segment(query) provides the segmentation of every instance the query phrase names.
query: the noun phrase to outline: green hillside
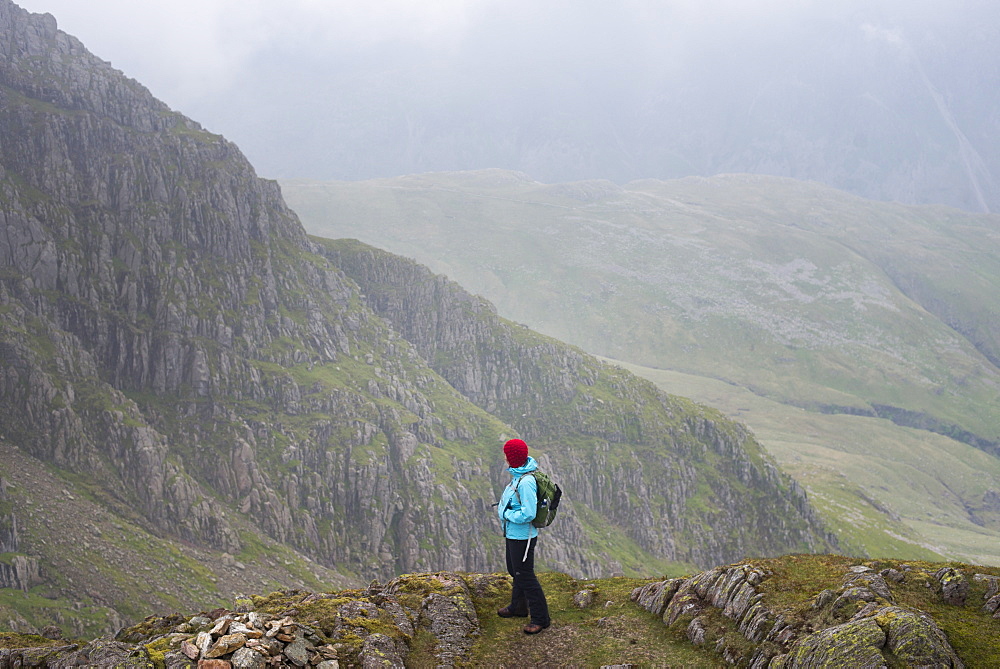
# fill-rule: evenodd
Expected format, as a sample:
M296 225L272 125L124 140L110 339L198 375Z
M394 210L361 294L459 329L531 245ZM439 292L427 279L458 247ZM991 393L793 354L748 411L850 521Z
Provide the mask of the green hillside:
M543 185L519 173L492 171L420 175L364 182L282 182L283 194L310 232L330 237L352 237L412 257L495 302L500 313L594 353L652 370L668 370L689 375L662 387L719 406L748 423L771 452L812 491L825 491L817 503L857 550L875 554L911 543L913 556L933 553L995 563L1000 560L1000 485L995 483L1000 432L1000 383L997 317L1000 312L1000 217L970 214L941 207L912 207L864 200L817 184L744 175L637 182L621 188L606 181ZM700 391L700 379L746 391L743 399L731 404ZM805 416L822 427L787 418L761 420L740 408L752 398L785 418ZM880 529L874 534L846 520L843 505L865 508Z
M747 424L785 470L802 485L850 554L881 557L902 556L913 559L961 558L978 564L997 564L998 510L985 502L974 508L967 500L988 499L1000 479L1000 460L957 441L921 430L897 426L885 419L841 414L819 414L763 398L737 386L704 377L617 363L649 379L668 392L680 392L725 411L731 417Z

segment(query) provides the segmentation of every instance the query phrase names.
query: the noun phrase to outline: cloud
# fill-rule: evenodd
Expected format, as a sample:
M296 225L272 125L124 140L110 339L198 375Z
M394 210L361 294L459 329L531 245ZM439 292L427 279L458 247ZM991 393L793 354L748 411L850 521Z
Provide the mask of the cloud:
M498 4L492 0L378 0L369 2L344 0L285 0L280 4L269 0L173 0L169 2L124 0L20 0L19 4L29 11L53 13L61 29L81 39L90 50L145 84L172 105L183 105L212 89L224 85L263 54L280 51L310 58L410 44L429 49L455 49L472 17Z
M947 45L996 43L996 0L500 0L196 0L14 0L30 11L53 13L61 29L79 38L89 50L147 86L158 99L238 143L264 175L361 177L423 170L508 165L532 171L538 151L565 152L564 163L608 171L609 157L591 149L609 135L622 147L630 136L636 145L624 149L630 170L638 154L654 156L639 175L659 174L673 164L693 164L679 152L656 148L678 141L700 146L711 139L710 120L729 133L749 132L740 103L757 110L756 100L809 86L818 93L828 84L847 91L866 67L842 70L858 42L896 53L905 61L919 54L930 76L950 76L950 62L990 63L996 60L943 51ZM776 102L765 128L788 120L784 102ZM971 81L987 67L963 68L959 75ZM576 144L598 157L586 166Z
M900 29L888 29L877 27L868 22L861 25L861 30L867 40L874 41L878 41L886 43L901 50L905 50L906 44Z

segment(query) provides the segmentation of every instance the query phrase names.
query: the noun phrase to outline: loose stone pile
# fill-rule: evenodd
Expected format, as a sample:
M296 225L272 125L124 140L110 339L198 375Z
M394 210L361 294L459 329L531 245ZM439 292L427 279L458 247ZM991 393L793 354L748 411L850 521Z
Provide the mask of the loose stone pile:
M84 646L73 645L0 651L0 668L30 666L67 667L80 666L109 666L217 669L264 669L268 667L313 667L317 669L335 669L341 666L404 666L418 627L433 636L436 664L449 667L464 661L481 631L473 599L509 589L509 578L504 575L441 573L399 576L383 586L374 581L367 589L334 593L282 592L263 597L238 599L233 610L219 610L186 618L178 616L151 617L137 625L122 630L112 639L98 639Z
M279 665L312 666L322 669L332 669L338 666L338 650L335 646L323 643L313 628L295 622L289 617L269 620L262 614L251 612L244 615L226 615L214 621L204 617L196 617L180 627L185 628L212 626L210 630L198 632L193 641L185 634L180 633L180 650L165 654L164 661L170 666L187 664L178 654L191 661L199 661L201 667L225 669L236 667L248 669ZM177 638L166 637L168 644L173 645Z

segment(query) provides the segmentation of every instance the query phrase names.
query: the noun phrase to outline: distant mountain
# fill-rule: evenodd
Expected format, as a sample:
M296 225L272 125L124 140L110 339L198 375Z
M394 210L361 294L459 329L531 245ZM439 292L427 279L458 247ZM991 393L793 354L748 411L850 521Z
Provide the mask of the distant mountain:
M504 482L500 445L520 433L566 489L564 512L543 541L544 564L581 576L620 572L658 574L761 554L826 550L835 545L802 492L764 453L745 428L709 408L664 393L638 377L499 317L492 305L411 261L353 242L310 239L271 181L260 180L237 147L166 107L60 30L51 16L30 15L7 0L0 0L0 461L0 616L7 628L29 630L57 621L75 635L110 630L159 608L218 605L252 589L356 585L410 570L501 570L501 542L491 506Z
M374 55L290 69L287 60L272 51L220 97L232 109L253 109L228 123L268 175L350 180L439 171L498 168L522 171L548 183L604 178L622 184L641 178L668 179L724 173L754 173L817 181L871 199L919 204L939 203L974 211L1000 211L1000 39L1000 21L993 1L966 0L955 3L851 2L834 5L787 5L755 17L740 5L718 12L704 25L694 25L655 4L580 8L569 21L557 5L527 11L525 2L477 29L450 58L437 51L392 44Z
M609 182L542 184L521 173L492 170L462 173L437 173L363 182L282 182L283 193L309 230L320 235L354 237L416 259L496 303L503 314L596 354L619 360L674 392L714 403L748 423L780 461L807 486L847 545L874 554L929 550L997 564L1000 532L1000 425L1000 330L1000 218L941 207L915 207L869 201L814 183L750 175L635 182L622 187Z

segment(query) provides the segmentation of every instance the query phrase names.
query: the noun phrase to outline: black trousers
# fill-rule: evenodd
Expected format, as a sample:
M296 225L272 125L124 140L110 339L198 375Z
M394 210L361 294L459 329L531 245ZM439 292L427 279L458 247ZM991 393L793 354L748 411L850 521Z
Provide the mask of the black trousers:
M506 539L506 563L508 572L513 578L510 610L519 614L529 613L531 622L545 627L549 625L550 621L546 598L534 571L534 556L537 537L530 540L530 547L526 546L529 540ZM526 558L524 551L528 548Z

